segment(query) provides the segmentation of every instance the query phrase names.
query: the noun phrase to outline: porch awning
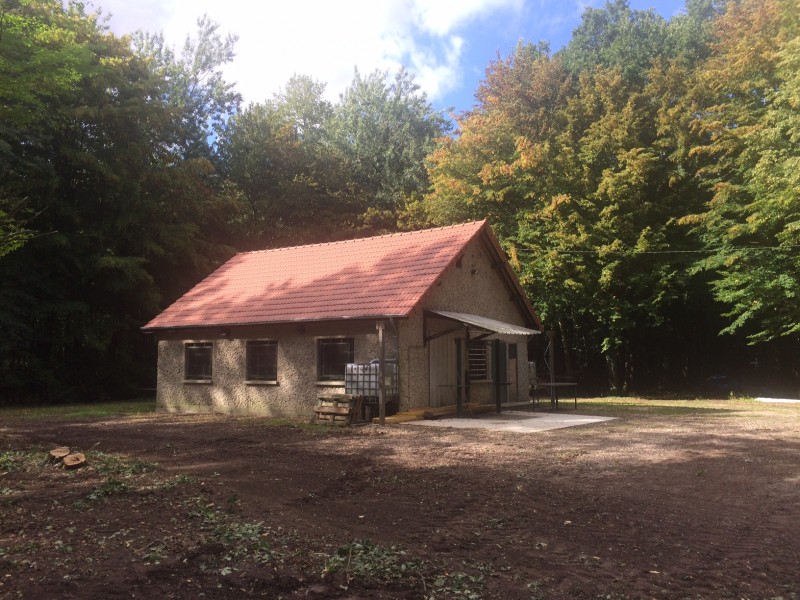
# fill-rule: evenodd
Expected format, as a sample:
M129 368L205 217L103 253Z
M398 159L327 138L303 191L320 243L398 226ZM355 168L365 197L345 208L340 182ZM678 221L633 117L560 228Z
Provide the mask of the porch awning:
M527 328L507 323L497 320L473 314L444 311L428 311L431 313L442 317L446 319L454 321L492 333L506 335L531 335L540 334L540 331Z

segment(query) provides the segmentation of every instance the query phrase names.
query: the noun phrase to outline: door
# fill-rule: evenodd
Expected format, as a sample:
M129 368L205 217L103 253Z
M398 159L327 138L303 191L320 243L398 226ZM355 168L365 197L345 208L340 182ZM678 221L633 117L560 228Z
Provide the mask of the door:
M501 340L494 340L492 343L492 380L494 384L493 389L493 399L495 403L499 402L500 404L508 402L508 344Z
M517 355L518 347L516 343L508 344L508 356L507 377L508 401L512 402L516 402L520 401L519 395L518 378L518 366Z
M429 407L437 407L456 404L457 395L460 386L458 375L461 359L463 340L455 332L431 340L428 347L430 376Z

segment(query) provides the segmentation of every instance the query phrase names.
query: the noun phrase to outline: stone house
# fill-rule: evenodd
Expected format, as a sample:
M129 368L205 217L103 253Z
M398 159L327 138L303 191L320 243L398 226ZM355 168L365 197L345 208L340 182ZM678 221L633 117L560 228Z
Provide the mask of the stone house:
M320 395L345 392L346 365L368 364L381 359L400 410L447 405L465 401L501 404L528 400L527 340L542 330L540 322L487 222L478 222L360 239L236 254L141 329L158 337L157 405L160 410L172 412L214 412L274 416L311 415Z

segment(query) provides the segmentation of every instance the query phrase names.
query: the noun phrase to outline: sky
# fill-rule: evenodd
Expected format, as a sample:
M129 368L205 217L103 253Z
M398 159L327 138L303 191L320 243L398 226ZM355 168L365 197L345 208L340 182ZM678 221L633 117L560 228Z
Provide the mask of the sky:
M107 26L119 36L139 30L155 33L163 32L167 44L179 51L187 35L195 33L197 19L206 14L220 25L220 33L238 35L236 59L224 68L226 81L235 82L246 103L270 100L294 74L307 75L326 84L326 97L334 103L353 78L354 68L364 75L377 70L394 73L404 65L436 109L458 113L472 108L476 89L492 59L510 54L519 41L531 42L548 41L553 52L566 44L586 7L601 7L605 0L292 0L279 2L258 0L94 0L86 8L111 16ZM631 8L645 10L652 8L667 19L683 10L684 0L629 0Z

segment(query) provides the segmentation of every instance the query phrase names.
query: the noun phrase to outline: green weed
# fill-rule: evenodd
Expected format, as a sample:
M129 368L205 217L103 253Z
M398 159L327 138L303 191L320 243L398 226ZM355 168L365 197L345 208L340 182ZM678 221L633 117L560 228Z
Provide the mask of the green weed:
M173 478L162 481L155 486L155 489L167 490L175 488L182 485L188 485L196 482L196 479L190 475L184 474L179 474Z
M165 554L166 545L161 539L156 542L154 542L148 546L147 551L143 557L143 559L146 563L158 565L166 558L166 552Z
M100 486L94 488L94 489L87 497L88 500L94 502L115 494L121 494L129 491L133 488L128 484L112 477L108 477Z
M275 530L264 526L262 522L241 522L235 521L229 512L224 511L213 504L205 502L203 498L195 497L188 502L191 506L188 514L192 518L199 519L205 527L211 530L205 541L220 543L226 549L221 560L229 562L235 559L241 559L250 558L259 563L266 563L278 559L282 559L285 554L273 548L273 543L279 544L285 541L291 536L281 528ZM213 566L214 560L211 564L202 565L201 569Z
M323 570L323 575L339 572L343 572L348 582L358 579L365 582L385 584L397 579L412 577L421 575L421 564L406 559L406 552L396 546L382 547L368 540L362 541L354 541L338 548L334 554L328 558Z
M229 549L234 557L251 555L259 562L269 562L275 555L268 541L270 531L264 527L262 522L252 523L229 523L218 526L215 530L215 536L225 547Z
M91 463L95 471L100 474L115 477L130 478L147 473L155 471L159 465L136 459L132 460L126 457L120 455L101 452L91 452Z
M17 472L26 471L42 463L42 456L39 450L32 450L30 451L7 451L0 453L0 475Z
M477 600L481 598L481 592L484 586L484 579L483 575L477 575L473 576L460 572L437 576L430 585L430 591L425 600L435 600L439 598L450 598L452 597L463 598L470 600Z
M213 503L206 503L203 498L193 498L188 502L194 506L189 511L188 513L190 517L201 520L204 525L216 524L220 517L220 516Z

